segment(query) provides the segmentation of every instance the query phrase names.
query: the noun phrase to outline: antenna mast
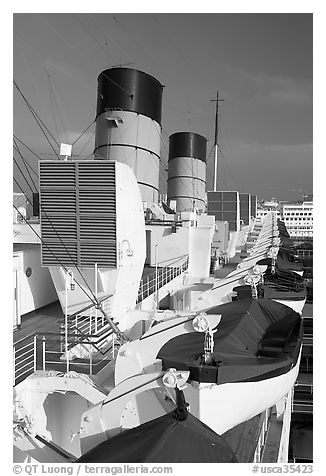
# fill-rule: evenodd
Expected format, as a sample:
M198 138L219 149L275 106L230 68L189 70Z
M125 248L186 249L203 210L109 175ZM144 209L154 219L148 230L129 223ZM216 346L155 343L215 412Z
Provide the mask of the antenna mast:
M212 102L216 102L215 126L214 150L214 185L213 190L217 192L217 187L218 167L218 135L219 125L218 120L219 102L223 102L224 100L223 99L219 99L219 91L217 90L216 94L216 98L215 100L211 100Z

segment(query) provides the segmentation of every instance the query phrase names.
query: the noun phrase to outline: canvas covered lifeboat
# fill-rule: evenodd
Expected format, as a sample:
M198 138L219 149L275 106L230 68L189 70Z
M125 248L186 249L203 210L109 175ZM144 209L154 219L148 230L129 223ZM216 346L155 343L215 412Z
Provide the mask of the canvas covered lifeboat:
M269 299L243 299L208 310L206 316L202 314L195 318L193 324L197 331L180 334L164 343L158 351L157 358L161 360L163 371L171 368L190 371L188 383L185 393L192 414L211 427L216 433L221 434L240 423L249 419L275 404L286 395L294 384L298 373L302 338L302 320L299 314L289 307ZM219 313L221 317L217 326L209 328L207 321L210 313Z
M81 463L179 463L229 463L238 462L234 452L225 440L188 412L188 406L182 390L175 388L176 394L176 408L170 412L153 419L133 428L125 430L112 437L107 438L97 445L84 453L76 462Z
M258 298L271 299L290 307L296 312L301 313L306 301L307 294L305 282L304 278L295 272L281 269L276 266L273 270L269 265L263 275L249 275L244 278L244 285L234 286L233 290L236 294L233 299L245 299L254 296Z

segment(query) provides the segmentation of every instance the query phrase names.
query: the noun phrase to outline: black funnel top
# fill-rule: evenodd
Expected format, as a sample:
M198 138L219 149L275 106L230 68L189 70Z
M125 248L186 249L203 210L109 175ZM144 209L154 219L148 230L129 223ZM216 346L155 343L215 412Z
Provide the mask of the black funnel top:
M206 138L196 133L190 132L178 132L171 135L169 139L169 161L177 157L186 157L198 159L206 163L206 145L207 141Z
M127 68L111 68L101 72L98 78L97 111L97 116L102 113L107 109L120 109L141 114L150 118L161 124L162 104L162 95L163 87L157 79L141 71Z

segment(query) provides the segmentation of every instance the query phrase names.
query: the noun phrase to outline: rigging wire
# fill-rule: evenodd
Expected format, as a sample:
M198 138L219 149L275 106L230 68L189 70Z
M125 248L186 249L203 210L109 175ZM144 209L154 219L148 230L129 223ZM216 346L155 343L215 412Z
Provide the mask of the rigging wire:
M76 52L81 59L82 57L83 62L85 62L85 55L75 46L70 42L63 37L49 22L45 19L44 14L39 14L39 15L43 22L47 24L52 31L65 43Z
M15 158L14 156L13 158L14 162L25 180L32 193L34 193L34 191L27 180L26 179L26 178L18 163ZM18 184L15 178L14 179L14 181L16 182L17 186Z
M106 57L107 53L107 50L104 45L101 44L97 39L88 29L80 19L77 13L73 15L74 16L87 34L101 49L103 49Z
M29 108L35 118L36 115L37 121L38 122L40 122L51 137L59 148L59 144L58 142L49 130L45 124L41 119L29 102L22 92L17 83L14 78L13 80L14 84L16 88L21 95L27 106Z
M82 153L85 149L89 143L92 138L93 140L95 133L95 131L89 138L84 145L80 151L77 157L76 156L76 160L80 159ZM92 155L91 153L90 157ZM86 156L89 157L89 156L90 155Z
M24 48L22 44L18 47L20 53L22 57L27 71L31 79L32 85L35 92L36 96L38 96L40 102L43 107L43 111L47 111L47 107L40 92L40 89L36 83L36 82L32 73L32 70L29 65L26 54L26 44L24 41ZM42 63L44 68L44 63L42 58ZM32 50L33 51L29 46L28 49ZM22 40L18 37L21 42Z
M13 203L18 207L20 207L26 204L26 196L23 192L23 194L18 194L20 195L24 195L21 197L19 197L18 201L16 197L16 204L15 201L15 195L13 198ZM14 196L15 194L16 193L18 192L14 192Z
M60 111L59 103L58 98L59 100L59 96L54 85L54 83L50 74L48 72L48 79L50 87L50 92L51 98L53 95L54 106L56 107L58 116L61 123L64 134L67 140L68 144L71 142L68 136L67 129ZM53 111L53 114L55 118L55 111ZM58 132L58 136L60 139L60 135Z
M109 39L110 43L114 43L114 39L113 41L112 38L108 38L107 31L103 28L101 23L97 22L96 26L96 30L101 30L104 36L105 40L105 44L107 48L107 62L109 66L109 54L108 41ZM118 49L123 50L127 58L129 56L129 52L125 50L122 46L121 42L116 44L116 47L118 47ZM120 62L112 57L112 55L110 56L114 59L113 60L112 64L120 64L122 63L121 56L120 54Z
M40 54L33 48L24 40L16 33L14 33L14 36L17 41L21 44L20 48L21 47L28 50L38 57L41 62L41 66L44 68L45 74L48 74L48 71L45 65L48 61L44 59L41 54ZM85 80L85 77L87 80L87 77L83 75L77 75L74 79L74 81L78 81L84 85L85 87L85 82L89 88L94 86L90 82ZM85 56L83 56L83 60L85 61Z
M227 141L226 143L228 147L229 151L230 159L233 159L233 155L231 150L230 143L229 135L228 135L224 120L222 119L221 118L220 122L223 132L226 136L227 137ZM231 176L234 181L234 182L238 188L239 190L240 188L237 182L233 177L231 169L229 169ZM227 166L229 161L228 162L224 156ZM230 164L231 166L231 162L230 160ZM222 154L223 156L223 151Z
M228 161L227 161L222 149L221 149L219 145L218 146L218 147L220 151L222 157L224 158L227 169L228 169L233 180L235 185L236 185L237 189L240 190L240 188L236 180L233 175L232 171L228 163Z
M145 44L141 44L140 41L131 34L130 27L129 29L123 26L120 20L118 20L117 16L113 16L113 19L115 22L120 28L124 33L124 35L127 35L131 40L133 46L138 45L141 52L142 51L143 56L144 54L152 61L150 62L158 64L158 59L150 54L148 51L147 45Z
M87 127L77 138L72 144L73 147L77 141L81 139L81 138L96 121L94 119Z
M60 137L59 129L58 126L55 113L55 109L54 96L51 89L50 75L51 74L47 73L48 80L50 92L50 101L52 112L53 117L54 121L54 127L57 134L57 137Z
M14 140L15 147L19 154L24 164L30 179L34 186L37 192L37 188L27 166L26 160L25 160L20 151L16 141L14 137L13 141Z
M38 175L32 167L27 161L28 160L24 159L27 167L29 167L29 168L34 174L38 179ZM13 146L13 150L17 152L19 155L19 150L17 149L15 145ZM33 182L32 179L31 181Z
M43 129L40 124L40 121L44 127L52 138L58 147L60 147L58 143L51 133L47 128L43 122L29 103L18 86L15 80L14 79L14 84L17 89L21 95L36 121L50 146L59 160L60 160L58 155L52 144L49 140Z
M107 64L107 67L110 67L109 62L110 64L110 55L112 58L111 63L118 63L118 61L113 58L112 54L109 53L109 50L106 32L101 28L100 28L104 34L105 42L105 46L101 44L97 38L92 34L86 25L82 22L77 14L75 14L75 17L89 37L102 49L105 55L105 59ZM96 26L96 30L100 29L98 28L100 27Z
M33 154L41 161L42 160L40 156L38 155L30 148L21 140L14 134L13 133L13 137L24 146ZM28 162L27 163L30 168L34 173L38 178L38 175L31 166Z

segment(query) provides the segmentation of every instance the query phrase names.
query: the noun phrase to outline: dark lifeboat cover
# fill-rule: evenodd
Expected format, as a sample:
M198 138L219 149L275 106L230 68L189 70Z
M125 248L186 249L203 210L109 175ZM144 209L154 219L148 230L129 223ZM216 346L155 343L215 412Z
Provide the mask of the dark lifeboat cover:
M279 250L276 260L276 265L280 270L301 271L303 270L303 263L295 258L294 255L283 250ZM269 266L272 262L271 258L266 257L258 261L257 262L258 265L265 265Z
M163 371L172 368L190 371L190 379L202 382L210 382L220 384L234 382L261 380L285 373L296 363L301 345L302 335L302 321L301 316L289 307L269 299L243 299L211 308L206 314L221 314L221 319L214 334L214 342L213 363L209 365L202 363L202 356L204 345L204 333L192 332L176 336L164 344L157 354L157 358L162 360ZM273 329L273 340L266 340L266 336L270 336L270 329Z
M224 440L206 425L189 413L185 420L179 421L174 416L174 411L134 428L123 432L103 442L80 457L76 462L89 463L204 463L229 463L238 462L231 448Z

